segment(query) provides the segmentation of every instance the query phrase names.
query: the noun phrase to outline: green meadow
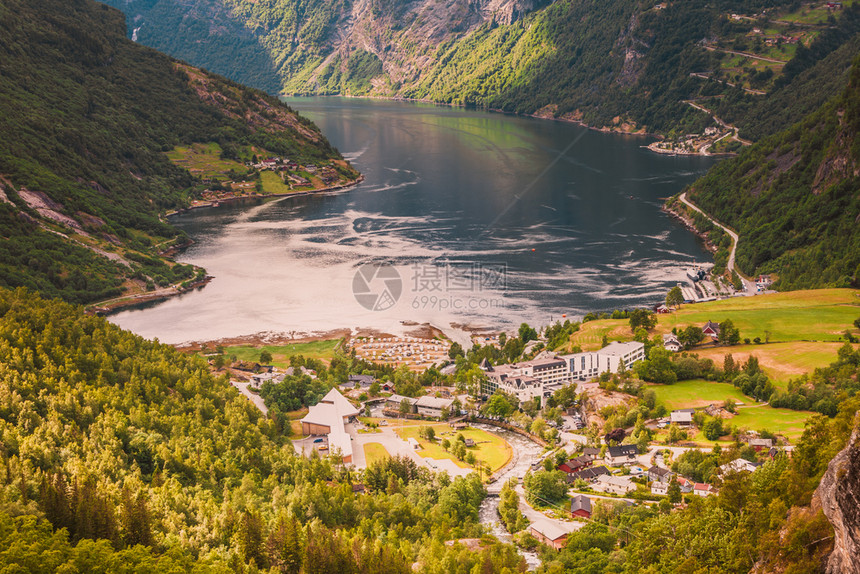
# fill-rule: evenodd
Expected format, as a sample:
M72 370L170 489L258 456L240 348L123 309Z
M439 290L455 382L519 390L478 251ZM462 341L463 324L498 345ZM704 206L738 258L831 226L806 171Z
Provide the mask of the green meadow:
M258 361L262 351L267 351L273 356L272 365L279 367L290 367L290 357L294 355L301 355L307 358L319 359L327 362L334 356L336 348L341 344L341 339L334 339L290 344L284 345L268 345L257 347L248 345L225 347L224 352L227 356L235 355L238 360L247 361Z

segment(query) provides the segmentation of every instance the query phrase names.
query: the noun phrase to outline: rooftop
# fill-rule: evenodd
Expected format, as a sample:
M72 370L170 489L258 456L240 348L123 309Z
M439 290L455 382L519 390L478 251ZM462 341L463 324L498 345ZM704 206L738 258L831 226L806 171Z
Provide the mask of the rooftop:
M557 540L569 534L570 532L557 523L544 519L539 519L530 525L531 529L545 537L547 539L553 541Z
M616 342L611 343L599 351L600 354L613 355L624 355L644 349L644 344L640 342Z

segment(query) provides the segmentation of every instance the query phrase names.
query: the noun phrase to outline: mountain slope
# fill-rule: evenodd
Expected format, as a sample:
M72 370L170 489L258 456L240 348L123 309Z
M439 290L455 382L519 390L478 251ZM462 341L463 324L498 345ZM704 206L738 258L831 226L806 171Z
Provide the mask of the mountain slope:
M826 286L846 286L853 280L860 280L860 58L851 69L849 83L842 93L789 129L761 141L737 157L719 164L691 187L688 194L697 205L739 233L737 263L746 274L777 273L779 277L776 288L787 289Z
M226 51L226 22L243 28L232 41L250 34L258 39L258 51L271 59L284 92L392 96L480 106L512 112L585 121L589 125L629 131L642 129L667 134L702 132L714 120L686 104L685 100L708 99L719 112L758 139L766 130L764 116L775 112L759 111L762 89L780 88L786 95L799 92L794 82L800 74L860 32L858 5L831 14L822 24L805 24L807 8L789 0L655 2L559 0L550 3L539 0L409 0L264 0L105 0L126 11L133 26L139 26L139 41L184 55L191 49L177 42L208 47L191 61L244 81L254 81L261 68L249 69ZM776 105L790 114L778 128L789 125L823 102L810 95L809 107ZM768 56L741 58L733 50L752 50ZM790 60L795 53L799 56L785 66L786 77L780 80L781 60ZM795 9L798 25L781 20ZM210 27L201 25L203 15L216 18ZM731 82L748 88L731 88Z
M340 157L316 128L271 97L185 65L126 39L123 14L94 1L10 0L0 5L0 34L5 40L0 47L0 286L27 286L48 295L82 303L117 295L148 283L165 285L192 279L198 271L154 257L160 249L183 239L158 214L187 204L190 191L201 182L168 159L166 152L181 144L216 141L226 150L246 145L313 163Z

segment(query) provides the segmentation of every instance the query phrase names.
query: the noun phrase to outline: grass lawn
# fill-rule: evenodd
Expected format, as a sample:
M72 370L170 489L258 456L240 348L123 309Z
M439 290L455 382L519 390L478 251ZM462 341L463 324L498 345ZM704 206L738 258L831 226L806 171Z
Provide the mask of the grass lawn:
M303 408L285 413L287 417L292 420L299 420L305 416L309 411L308 407L303 407Z
M304 343L297 343L279 346L264 346L260 347L244 346L225 347L226 356L235 355L239 360L248 361L258 361L262 351L266 350L273 356L272 365L279 367L289 367L289 358L293 355L302 355L306 358L320 359L327 362L334 356L335 350L342 341L338 339L330 340L316 341Z
M837 351L845 343L790 342L792 343L777 343L762 345L742 345L729 348L721 347L702 348L694 351L701 357L711 358L717 365L722 365L725 355L730 353L736 362L745 362L750 355L754 355L766 373L777 387L785 388L789 380L794 379L805 373L810 373L817 368L826 367L837 359Z
M699 379L680 382L670 385L648 385L649 389L654 391L657 397L658 404L664 404L669 411L684 408L702 408L714 403L722 404L728 398L733 399L736 403L741 403L746 405L755 404L753 399L744 395L741 391L729 383L714 382Z
M853 321L860 316L860 298L854 289L823 289L734 298L720 301L684 305L674 313L660 316L656 332L663 333L671 331L672 327L700 326L709 320L719 322L730 318L740 331L742 339L760 337L765 340L765 332L769 330L771 342L801 341L823 341L838 342L845 329L853 329Z
M363 445L366 463L368 466L377 461L390 457L390 455L383 445L379 443L367 443Z
M806 411L795 411L787 409L777 409L764 404L739 407L737 415L723 422L728 426L736 426L742 429L753 430L765 430L785 436L793 443L799 439L804 429L804 422L814 413ZM725 444L729 440L711 441L706 439L700 429L691 434L686 442L693 442L700 446L709 448L716 444ZM661 444L665 444L668 432L665 428L657 432L654 440Z
M477 446L467 449L474 453L478 460L490 467L493 473L504 466L512 458L512 448L503 438L488 432L479 429L469 428L459 431L452 431L447 423L428 424L424 423L401 426L396 426L396 432L402 439L415 438L421 445L423 449L419 453L422 457L436 459L448 459L453 461L459 466L469 469L469 465L462 461L458 461L455 457L444 450L439 443L429 443L424 439L418 436L419 428L423 426L432 426L436 432L437 437L453 441L458 433L462 433L464 437L473 439Z
M292 193L294 190L284 183L280 176L276 172L268 170L260 171L260 176L264 194L279 194Z
M227 174L231 169L238 173L243 174L248 171L248 167L238 161L220 159L221 147L216 143L197 143L190 146L178 146L171 151L167 153L168 158L175 164L186 169L193 174L206 179L227 180Z
M673 327L700 326L709 320L716 322L731 319L740 331L741 337L753 339L758 336L764 341L768 330L771 342L812 341L839 342L846 328L856 332L852 322L860 316L860 297L855 289L823 289L816 290L798 291L751 297L740 297L711 302L684 305L672 314L658 315L658 324L652 334L669 333ZM578 344L585 350L600 349L601 338L605 335L611 340L632 340L628 319L613 320L607 319L584 323L580 330L571 336L571 344Z
M738 414L730 420L730 424L754 430L766 429L771 432L781 434L793 441L799 439L804 429L804 422L814 413L806 411L796 411L785 409L778 409L763 405L738 409Z
M291 435L293 439L303 438L304 436L302 432L302 425L300 420L291 420L290 425Z

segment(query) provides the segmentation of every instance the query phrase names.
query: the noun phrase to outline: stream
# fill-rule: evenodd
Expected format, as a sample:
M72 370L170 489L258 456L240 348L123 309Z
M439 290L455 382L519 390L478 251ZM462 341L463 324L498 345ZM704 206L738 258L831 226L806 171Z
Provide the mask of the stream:
M510 479L515 477L521 480L532 464L540 458L544 448L517 434L500 428L482 424L473 424L472 426L500 436L513 446L514 458L511 463L499 477L496 483L502 485ZM483 502L479 510L479 521L486 526L496 538L505 543L513 543L513 538L501 522L498 514L499 498L495 496L488 496ZM536 552L524 551L518 547L517 552L525 558L529 570L535 570L541 563L539 556Z

